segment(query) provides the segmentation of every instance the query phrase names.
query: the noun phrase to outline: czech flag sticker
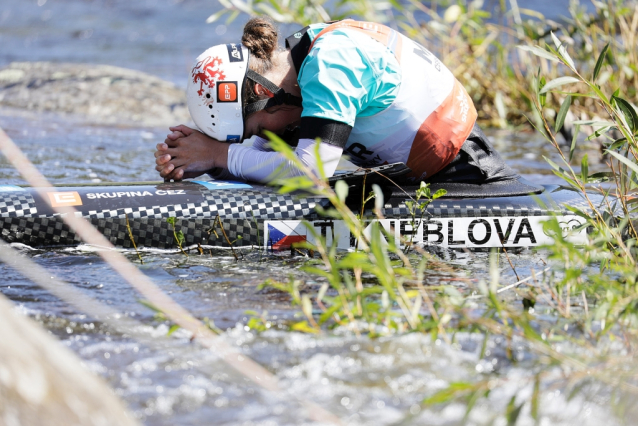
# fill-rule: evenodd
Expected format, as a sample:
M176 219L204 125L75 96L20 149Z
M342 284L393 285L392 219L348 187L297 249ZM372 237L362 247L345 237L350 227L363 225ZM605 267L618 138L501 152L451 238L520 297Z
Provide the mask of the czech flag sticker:
M289 249L294 243L298 243L306 241L305 228L301 223L301 221L266 221L267 228L266 243L267 247L277 250Z

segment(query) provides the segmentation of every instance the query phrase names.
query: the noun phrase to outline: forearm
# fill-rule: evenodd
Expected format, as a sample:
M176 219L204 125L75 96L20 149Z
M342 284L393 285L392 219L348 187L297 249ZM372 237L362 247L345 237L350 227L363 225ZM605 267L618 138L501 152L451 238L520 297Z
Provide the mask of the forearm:
M239 145L231 145L228 152L228 169L231 174L240 178L260 182L267 182L276 177L291 177L304 175L294 162L287 160L281 153L260 151L256 149ZM308 167L318 177L319 161L320 157L325 175L329 177L333 175L335 171L343 150L338 147L329 144L319 143L319 156L316 156L317 142L309 139L300 140L295 152L301 163Z

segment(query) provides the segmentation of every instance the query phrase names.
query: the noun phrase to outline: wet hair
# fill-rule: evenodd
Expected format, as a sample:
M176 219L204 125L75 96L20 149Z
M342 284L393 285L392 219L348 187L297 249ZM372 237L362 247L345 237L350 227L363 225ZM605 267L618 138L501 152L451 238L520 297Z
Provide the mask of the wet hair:
M242 44L250 50L249 68L262 76L269 71L273 66L273 54L278 51L278 31L271 19L263 17L256 17L249 20L244 27L244 32L242 38ZM252 103L260 100L254 92L252 84L244 84L244 105Z

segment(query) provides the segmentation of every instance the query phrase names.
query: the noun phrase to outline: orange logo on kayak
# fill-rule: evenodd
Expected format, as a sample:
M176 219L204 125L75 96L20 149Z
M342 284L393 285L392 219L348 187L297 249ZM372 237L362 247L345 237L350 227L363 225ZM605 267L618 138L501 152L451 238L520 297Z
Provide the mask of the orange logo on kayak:
M217 98L218 102L237 102L237 82L217 82Z
M48 195L52 207L71 206L78 206L82 205L82 201L79 193L75 191L69 192L49 192Z

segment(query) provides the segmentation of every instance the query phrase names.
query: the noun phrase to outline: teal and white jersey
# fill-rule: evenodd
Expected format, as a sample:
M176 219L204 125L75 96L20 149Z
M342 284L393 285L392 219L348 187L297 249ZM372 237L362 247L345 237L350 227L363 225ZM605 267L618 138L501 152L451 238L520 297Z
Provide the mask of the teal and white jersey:
M439 171L453 160L471 131L476 119L476 111L469 95L448 69L424 47L388 27L375 23L344 20L332 24L311 26L307 32L311 40L309 52L299 68L298 79L303 101L302 117L324 118L348 124L353 127L343 150L353 163L363 167L370 167L403 161L412 171L410 177L423 180Z
M401 81L401 68L394 54L385 46L367 35L338 28L318 39L301 66L298 77L303 103L302 117L312 117L323 118L345 123L360 130L360 126L365 124L356 122L356 117L368 117L383 111L395 101ZM312 24L307 31L312 41L329 24Z

